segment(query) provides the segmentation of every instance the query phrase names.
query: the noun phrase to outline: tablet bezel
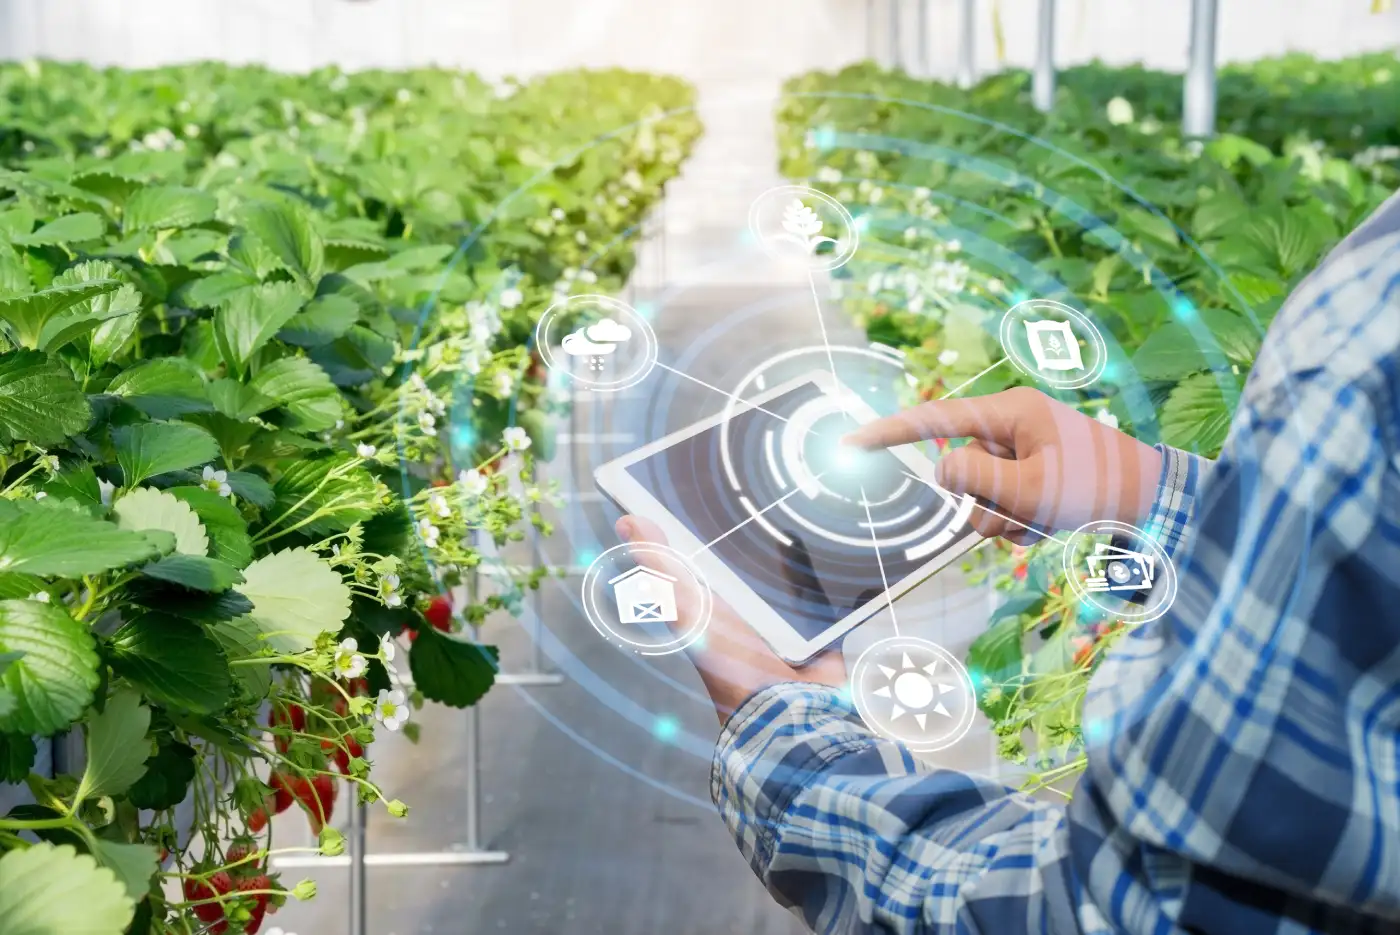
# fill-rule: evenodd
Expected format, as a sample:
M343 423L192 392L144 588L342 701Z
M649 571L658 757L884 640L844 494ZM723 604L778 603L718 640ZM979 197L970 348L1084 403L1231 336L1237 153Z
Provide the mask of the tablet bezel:
M629 466L659 454L675 444L723 424L737 414L758 408L807 384L815 384L823 394L839 396L848 412L862 424L880 417L859 395L843 386L829 371L815 370L745 400L733 402L718 414L701 420L598 467L593 474L598 488L622 509L642 516L658 524L672 547L689 556L714 593L720 597L759 634L780 658L793 665L803 664L975 546L983 538L966 522L976 502L964 494L953 519L964 529L935 557L813 638L805 640L789 623L717 556L687 526L626 471ZM911 444L889 449L917 478L937 488L933 462Z

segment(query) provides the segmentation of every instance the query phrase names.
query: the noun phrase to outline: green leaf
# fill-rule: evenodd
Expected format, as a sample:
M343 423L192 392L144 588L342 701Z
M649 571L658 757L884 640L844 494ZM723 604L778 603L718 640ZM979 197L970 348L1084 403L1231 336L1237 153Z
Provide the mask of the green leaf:
M479 701L492 686L498 667L499 652L495 647L455 639L429 626L420 629L410 652L410 667L415 684L427 698L454 707L467 707Z
M65 728L79 717L89 702L98 683L98 660L91 635L86 626L74 620L62 608L35 601L0 600L0 653L23 653L22 657L10 663L0 677L0 685L12 695L16 703L13 709L0 718L0 731L48 736Z
M1177 322L1170 322L1155 331L1145 339L1133 356L1133 365L1142 379L1148 381L1174 381L1210 367L1206 355L1200 346L1197 339L1185 325Z
M134 915L135 905L124 885L110 869L99 866L92 855L80 854L70 845L57 846L44 842L25 849L12 850L0 858L0 919L4 935L122 935Z
M148 577L144 577L128 583L125 593L132 604L196 623L213 624L243 616L252 611L252 602L237 591L208 592L196 591Z
M259 284L259 280L255 277L239 270L225 270L190 283L183 291L183 302L191 308L212 308L225 304L240 292L251 289Z
M123 213L123 226L125 230L182 228L198 225L214 219L218 204L214 196L196 189L173 186L155 186L141 189L130 196Z
M52 498L70 500L84 505L102 507L102 489L91 465L84 463L74 467L62 470L44 485L43 489Z
M296 461L289 466L273 487L276 499L272 512L278 518L277 529L292 527L315 515L315 519L300 528L311 535L320 536L350 528L353 523L367 520L382 508L387 491L366 469L351 466L355 460L347 455L338 454Z
M1127 231L1139 234L1153 244L1173 248L1178 247L1178 236L1176 228L1167 218L1141 208L1129 206L1121 209L1118 224Z
M1222 389L1222 381L1229 385L1230 375L1203 373L1187 378L1173 388L1161 410L1160 419L1162 442L1170 446L1212 457L1217 454L1227 435L1238 398L1238 389Z
M1201 321L1205 324L1227 358L1232 362L1243 365L1252 365L1263 337L1255 326L1243 317L1228 310L1217 308L1203 308L1198 310Z
M56 445L68 437L82 432L91 420L91 409L81 388L66 367L36 352L22 351L0 355L0 442L29 441L39 445Z
M329 294L316 297L279 332L278 337L288 343L309 347L327 344L340 337L356 323L360 314L358 305L346 295Z
M104 221L98 214L83 212L61 217L42 226L37 230L28 234L12 236L13 242L28 246L65 246L99 239L104 236L106 226Z
M37 349L44 338L45 326L52 320L58 319L71 309L85 307L96 297L116 292L122 284L115 280L100 280L96 281L53 285L38 292L0 299L0 318L14 342L24 348Z
M299 207L287 202L261 202L247 206L242 213L242 225L261 242L289 272L304 282L315 282L324 271L324 247L306 212Z
M99 573L150 559L159 554L155 546L139 533L122 530L113 524L61 504L30 500L16 501L0 500L0 571L72 578Z
M158 422L126 426L112 430L112 435L118 462L123 472L124 485L130 489L150 477L211 462L219 455L218 446L212 436L203 429L193 425L177 422Z
M129 690L120 690L109 696L102 710L90 709L87 721L87 763L75 797L78 802L95 797L120 795L144 774L146 761L151 752L151 745L146 739L151 717L150 709L142 704L139 693Z
M0 599L26 599L38 592L43 591L46 587L44 580L36 576L30 575L6 573L0 573Z
M115 503L113 509L117 524L121 529L134 531L163 530L175 536L175 551L186 556L206 556L208 551L208 536L195 511L190 505L166 491L143 487L127 492Z
M204 556L179 554L168 556L146 566L141 572L146 576L176 584L189 589L208 592L220 592L225 591L242 582L242 576L236 568L222 561Z
M544 461L551 461L556 451L556 429L552 417L546 413L537 409L530 409L520 414L519 425L524 428L532 443L531 447L537 459Z
M258 475L249 472L229 471L227 477L227 481L235 494L240 498L249 502L262 509L266 509L273 503L274 497L271 486L265 479Z
M301 309L304 299L294 284L284 282L262 285L235 293L215 314L216 335L221 355L239 377L246 373L248 363L256 351L276 334Z
M254 603L254 611L248 616L257 626L267 644L281 652L300 652L311 648L321 633L338 631L349 614L351 594L340 575L308 549L299 548L279 552L256 560L244 570L245 583L239 590Z
M33 768L37 754L37 746L33 737L26 734L0 733L0 783L22 783Z
M229 662L257 657L265 647L257 622L247 617L213 623L207 632L220 643ZM230 667L239 688L246 700L259 701L267 697L271 687L271 665L242 665Z
M55 314L45 322L41 330L38 343L38 348L51 353L107 323L133 315L140 310L140 295L131 284L122 284L119 288L74 304ZM112 263L101 260L84 262L66 270L53 280L51 286L69 286L118 280L118 270Z
M102 864L111 870L126 888L127 894L133 901L139 902L147 896L151 887L151 880L159 866L159 854L153 846L146 844L135 844L119 842L98 838L95 843L96 855Z
M196 774L195 758L196 752L194 748L163 734L159 739L157 751L145 763L146 771L127 792L127 797L137 808L155 810L171 808L184 801L189 791L189 787Z
M276 361L260 370L249 384L258 392L277 401L296 421L292 427L311 432L322 431L333 427L342 417L342 405L340 393L324 370L308 359L291 357Z
M203 376L199 368L187 359L176 357L167 357L145 361L118 374L107 387L107 394L126 399L147 415L156 419L168 419L188 412L205 411L210 408Z
M167 493L186 503L194 510L210 539L210 553L213 557L236 568L242 568L251 561L253 552L246 522L236 506L227 499L206 488L185 486L166 489Z
M159 613L147 613L130 620L111 637L107 652L113 670L162 705L202 714L212 714L222 709L229 699L232 681L227 659L218 641L197 625Z
M216 411L234 420L244 422L277 405L276 401L266 396L249 386L229 378L220 378L209 385L209 396Z
M119 355L133 336L140 321L139 313L135 312L102 321L92 334L89 344L89 361L95 371ZM125 288L116 294L118 300L126 292ZM131 293L134 297L136 293L133 288Z

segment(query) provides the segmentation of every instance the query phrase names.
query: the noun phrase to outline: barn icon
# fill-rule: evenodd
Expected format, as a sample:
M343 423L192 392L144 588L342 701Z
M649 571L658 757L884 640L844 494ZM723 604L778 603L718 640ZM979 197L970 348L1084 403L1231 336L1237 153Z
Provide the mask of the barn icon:
M639 566L611 579L608 583L612 588L622 624L662 622L675 622L678 618L674 584L676 579L651 569Z

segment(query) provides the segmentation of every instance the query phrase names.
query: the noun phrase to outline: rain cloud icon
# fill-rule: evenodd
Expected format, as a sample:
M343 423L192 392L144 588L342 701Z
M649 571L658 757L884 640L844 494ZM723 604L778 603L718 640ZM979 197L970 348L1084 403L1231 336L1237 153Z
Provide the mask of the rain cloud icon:
M611 318L605 318L592 325L581 328L567 335L561 343L562 350L571 356L588 358L591 369L598 371L603 368L606 356L615 352L618 344L624 343L630 339L632 334L631 329Z

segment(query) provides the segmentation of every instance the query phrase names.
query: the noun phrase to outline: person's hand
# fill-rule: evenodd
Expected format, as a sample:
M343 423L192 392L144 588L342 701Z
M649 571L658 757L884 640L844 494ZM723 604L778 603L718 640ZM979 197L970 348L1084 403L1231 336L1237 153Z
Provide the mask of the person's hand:
M975 509L970 523L985 537L1002 536L1020 545L1035 542L1043 535L1030 529L1073 529L1093 520L1111 520L1138 525L1151 509L1161 468L1161 452L1035 390L1021 387L982 397L930 402L895 415L866 424L844 438L845 443L874 449L938 438L971 438L971 442L944 455L936 465L936 481L950 493L974 495L983 509Z
M709 625L702 637L686 649L697 668L722 724L733 711L751 695L763 688L786 681L805 681L840 687L848 681L844 660L839 650L828 650L801 668L794 668L776 656L755 631L746 624L716 595L712 595L712 610ZM639 564L670 576L677 581L676 595L679 620L673 626L678 633L689 630L700 607L701 595L696 593L684 568L664 554L653 551L633 553ZM634 544L667 544L664 534L653 522L634 516L624 516L616 523L616 531L624 541Z

